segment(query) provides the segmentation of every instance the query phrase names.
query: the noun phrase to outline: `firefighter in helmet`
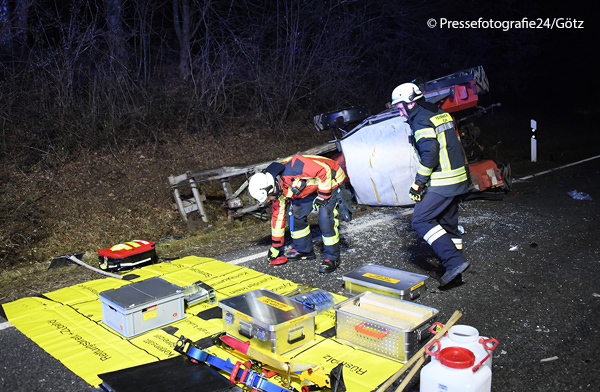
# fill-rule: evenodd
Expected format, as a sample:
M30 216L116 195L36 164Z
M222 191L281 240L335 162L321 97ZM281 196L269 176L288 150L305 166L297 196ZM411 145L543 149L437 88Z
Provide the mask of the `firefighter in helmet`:
M412 222L413 228L432 248L441 261L445 270L440 286L445 286L464 272L470 265L462 253L462 239L458 227L458 207L460 196L468 191L467 173L465 167L465 161L453 118L437 106L426 101L418 86L412 83L405 83L396 87L392 93L392 103L406 120L412 131L411 140L418 154L419 165L414 182L409 190L409 197L416 202Z
M339 216L337 198L332 196L345 179L345 173L336 161L320 156L310 156L296 155L284 161L272 163L263 171L252 176L249 181L249 191L251 196L261 203L272 200L272 222L271 227L272 245L267 254L268 261L272 264L281 264L289 260L316 260L312 244L312 238L308 221L308 216L314 209L318 209L318 222L321 230L323 243L323 261L318 268L320 273L330 273L336 271L340 263L339 226ZM291 210L290 230L294 248L282 255L286 223L286 213L289 206Z

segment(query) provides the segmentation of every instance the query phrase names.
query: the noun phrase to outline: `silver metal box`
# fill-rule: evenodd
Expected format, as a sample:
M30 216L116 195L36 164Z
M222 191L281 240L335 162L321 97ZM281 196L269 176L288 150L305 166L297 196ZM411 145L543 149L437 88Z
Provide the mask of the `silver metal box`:
M426 287L425 283L428 278L427 276L373 264L368 264L343 275L343 279L345 283L345 289L351 293L356 294L369 291L401 299L408 300L413 300L426 294Z
M336 338L401 361L406 362L420 349L425 339L431 335L430 329L437 317L439 310L410 302L370 292L365 292L333 306L336 313Z
M102 307L103 323L126 337L131 337L181 319L185 317L184 308L184 293L182 288L157 277L153 277L142 281L129 284L116 289L107 290L100 293L100 300Z
M277 354L282 354L308 343L314 341L316 310L310 311L304 308L301 303L287 297L265 289L260 289L220 300L218 305L223 311L223 321L224 331L228 334L243 341L249 340L254 347Z

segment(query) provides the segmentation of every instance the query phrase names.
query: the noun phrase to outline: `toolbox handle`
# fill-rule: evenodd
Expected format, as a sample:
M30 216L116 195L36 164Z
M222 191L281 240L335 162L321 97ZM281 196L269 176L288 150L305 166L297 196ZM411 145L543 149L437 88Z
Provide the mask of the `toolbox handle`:
M303 335L301 335L296 338L290 340L289 338L288 340L288 344L292 344L300 341L304 339L305 337L304 333L301 334Z
M355 326L354 328L357 332L373 337L381 339L388 335L388 331L386 330L378 333L368 329L364 328L365 323L364 322L360 324Z
M420 328L416 330L417 332L417 341L420 342L424 340L426 338L431 335L430 327L427 323Z
M252 339L253 337L253 326L243 321L240 321L238 330L239 334L247 338Z
M249 339L252 339L253 337L252 333L251 332L241 328L238 331L240 335L241 335Z

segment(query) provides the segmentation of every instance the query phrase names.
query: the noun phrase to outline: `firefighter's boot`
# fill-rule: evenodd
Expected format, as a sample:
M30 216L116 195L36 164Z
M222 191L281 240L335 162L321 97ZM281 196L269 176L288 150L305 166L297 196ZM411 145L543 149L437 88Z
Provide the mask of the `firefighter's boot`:
M291 249L288 253L287 251L285 255L290 261L303 260L316 260L316 256L314 252L315 251L305 252L299 252L294 249Z
M440 287L446 286L448 284L469 268L470 264L469 262L465 262L448 270L444 274L441 279Z
M321 264L319 267L319 272L322 273L329 273L337 271L338 267L340 263L339 260L331 260L325 259Z

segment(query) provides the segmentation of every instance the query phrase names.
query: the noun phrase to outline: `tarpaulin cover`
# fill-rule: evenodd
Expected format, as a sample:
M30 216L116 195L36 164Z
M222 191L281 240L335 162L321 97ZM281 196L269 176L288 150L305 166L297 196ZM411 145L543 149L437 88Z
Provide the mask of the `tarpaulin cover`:
M359 203L367 205L396 206L405 206L415 204L409 197L409 189L415 178L418 166L418 158L414 149L409 140L411 133L410 127L401 116L395 116L382 121L364 125L346 136L340 141L346 164L347 173Z
M128 281L111 278L104 278L83 283L57 290L40 297L28 297L3 305L8 320L23 333L92 386L98 386L103 382L97 375L168 359L180 355L173 349L181 335L196 341L221 332L223 328L220 308L206 301L198 303L186 309L186 318L130 338L126 338L102 323L102 308L99 299L100 292L152 277L158 276L169 282L183 287L200 280L214 288L217 300L260 288L283 294L289 293L299 285L293 282L213 259L191 256L167 263L159 263L131 271ZM335 324L335 312L333 309L316 316L316 340L285 355L296 361L320 364L328 372L340 363L344 363L344 380L350 392L370 391L386 380L401 367L401 363L335 340L331 332ZM226 360L232 354L215 346L209 351ZM333 294L338 301L346 298ZM240 360L232 357L232 363Z

